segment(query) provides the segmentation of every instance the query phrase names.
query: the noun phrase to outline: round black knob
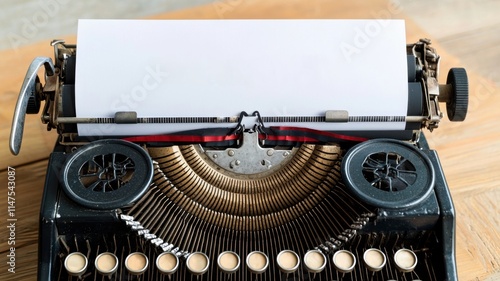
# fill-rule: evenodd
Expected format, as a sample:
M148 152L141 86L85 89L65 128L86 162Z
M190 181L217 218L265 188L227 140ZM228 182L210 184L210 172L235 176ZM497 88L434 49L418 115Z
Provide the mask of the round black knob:
M449 72L447 78L447 84L452 84L452 90L451 95L449 100L446 104L447 110L447 114L450 121L461 121L465 120L468 108L468 99L469 94L468 89L468 79L466 71L464 68L452 68Z
M37 95L37 89L40 85L39 78L37 77L35 81L30 87L29 92L30 90L30 96L29 96L27 105L26 109L26 113L29 114L37 114L39 111L41 106L41 102Z

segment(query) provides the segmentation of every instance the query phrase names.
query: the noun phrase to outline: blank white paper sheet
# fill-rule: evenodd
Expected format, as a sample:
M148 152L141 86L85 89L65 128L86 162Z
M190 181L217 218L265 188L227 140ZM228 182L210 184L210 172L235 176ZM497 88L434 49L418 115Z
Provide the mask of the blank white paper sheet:
M407 116L408 96L405 28L403 20L80 20L78 28L75 97L77 117L113 117L117 111L136 111L138 117L237 117L242 111L251 112L258 111L263 116L323 116L327 110L347 110L350 116ZM78 124L79 135L138 135L165 134L184 130L214 127L234 127L234 124ZM324 130L403 130L405 122L372 123L304 123L280 124Z

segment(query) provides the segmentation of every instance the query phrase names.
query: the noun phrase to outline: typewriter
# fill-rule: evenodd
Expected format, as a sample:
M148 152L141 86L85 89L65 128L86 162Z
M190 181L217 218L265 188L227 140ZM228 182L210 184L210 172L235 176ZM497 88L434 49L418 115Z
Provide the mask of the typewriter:
M227 117L140 116L134 111L118 111L111 117L79 117L76 111L79 60L79 48L60 40L53 40L54 58L38 57L30 65L21 89L13 120L10 147L13 154L19 154L25 115L41 113L41 121L60 135L48 163L40 214L38 280L457 280L455 256L455 211L437 153L429 147L422 131L436 129L444 115L439 104L445 103L448 119L462 122L466 117L468 102L468 80L464 68L454 68L449 71L446 83L438 84L439 57L427 38L417 42L406 45L404 82L408 90L401 93L408 101L407 116L356 116L345 110L330 110L332 106L325 103L325 113L315 116L275 116L266 114L257 108ZM112 124L118 126L155 124L165 128L181 124L197 124L194 128L154 135L137 133L133 129L122 135L83 135L79 124ZM374 124L368 129L329 129L329 124ZM391 122L404 122L403 129L379 129L372 127ZM347 93L353 103L359 102L355 93ZM319 129L303 124L324 124ZM101 85L92 85L98 91Z

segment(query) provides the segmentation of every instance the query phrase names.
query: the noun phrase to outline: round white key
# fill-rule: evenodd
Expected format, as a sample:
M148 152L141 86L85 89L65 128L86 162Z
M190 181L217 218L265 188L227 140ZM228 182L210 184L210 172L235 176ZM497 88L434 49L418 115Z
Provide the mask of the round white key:
M64 266L70 276L80 276L84 274L87 268L88 262L86 256L79 252L75 252L71 253L66 257L64 262Z

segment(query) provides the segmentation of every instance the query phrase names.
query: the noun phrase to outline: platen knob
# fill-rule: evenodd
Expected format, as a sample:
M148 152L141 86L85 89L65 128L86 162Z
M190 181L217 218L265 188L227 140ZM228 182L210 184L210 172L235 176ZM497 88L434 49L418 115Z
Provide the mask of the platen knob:
M37 94L37 93L41 86L38 76L37 77L34 83L31 84L29 89L28 90L30 93L27 104L26 111L27 114L37 114L39 111L41 106L41 102Z
M464 68L452 68L448 73L447 80L447 84L451 85L452 89L449 94L450 94L449 98L446 103L447 110L447 114L450 121L461 121L465 120L468 108L469 93L468 90L468 79L466 71Z

